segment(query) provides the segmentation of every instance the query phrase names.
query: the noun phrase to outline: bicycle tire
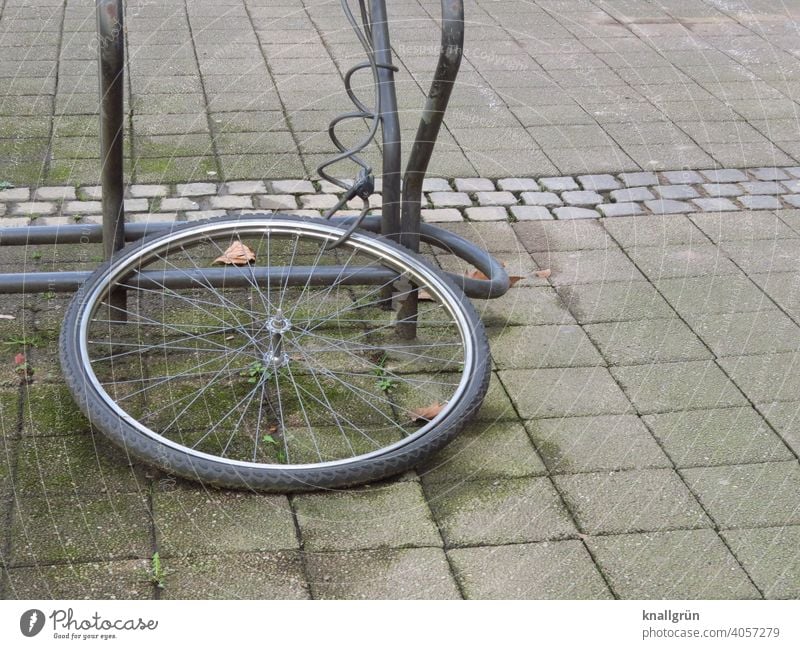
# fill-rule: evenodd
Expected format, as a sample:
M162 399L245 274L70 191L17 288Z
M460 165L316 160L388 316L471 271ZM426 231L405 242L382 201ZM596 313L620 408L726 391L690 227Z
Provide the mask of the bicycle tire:
M384 478L410 469L452 440L478 408L487 390L490 371L489 347L483 326L465 295L445 274L423 258L391 241L359 229L333 252L324 249L345 231L329 221L289 215L249 215L212 219L141 239L96 269L69 304L60 336L63 373L76 402L93 426L132 457L177 476L217 487L286 492L339 488ZM389 284L397 297L410 290L425 290L418 321L419 335L412 341L387 344L395 316L381 290ZM244 243L257 259L249 263L223 264L224 282L220 288L195 273L228 244ZM333 266L339 276L311 299L312 274L295 286L288 270L323 269L349 255L346 265ZM365 267L395 277L387 284L362 288L354 279ZM448 400L416 422L411 421L430 400L453 389ZM125 311L110 311L108 297L123 288L128 296ZM191 277L186 287L166 288L168 274ZM313 266L294 263L314 256ZM375 424L368 435L355 418L364 425ZM304 403L323 407L311 413Z

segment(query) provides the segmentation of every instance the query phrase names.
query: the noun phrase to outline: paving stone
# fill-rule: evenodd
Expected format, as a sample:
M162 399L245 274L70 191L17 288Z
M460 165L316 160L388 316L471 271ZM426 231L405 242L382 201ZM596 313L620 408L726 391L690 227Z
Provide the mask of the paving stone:
M257 200L259 207L272 210L287 210L291 211L297 207L297 202L294 195L267 195L263 196L259 196Z
M62 214L72 215L75 214L96 214L102 212L102 204L98 201L69 201L64 204L61 209Z
M645 201L645 206L651 211L656 214L677 214L691 212L695 210L691 204L680 201L663 199L658 199L660 200Z
M75 188L71 186L55 186L53 187L40 187L33 192L33 201L72 201L77 200Z
M223 184L220 188L220 194L246 195L263 194L267 193L267 190L264 181L230 181Z
M91 561L104 561L119 559L149 558L152 554L151 525L146 500L142 494L82 495L78 497L19 498L11 531L11 553L6 565L10 566Z
M135 223L156 223L173 222L178 220L178 214L174 212L165 212L161 213L139 213L126 215L126 222Z
M441 209L422 209L421 214L423 221L435 223L438 222L462 222L464 219L461 213L456 208L445 208Z
M524 249L516 234L515 230L509 223L497 222L463 222L459 223L451 223L441 226L449 231L461 236L486 249L491 249L495 254L509 252L517 255L524 254Z
M588 539L587 543L615 594L622 599L757 599L760 595L714 530L700 529L596 537Z
M635 188L621 189L610 192L610 196L612 200L618 203L626 203L630 202L651 200L656 199L654 195L647 187L633 187Z
M691 361L681 362L611 368L611 372L641 414L696 409L746 405L746 401L737 388L716 365L713 361Z
M596 205L603 202L603 197L595 191L566 191L561 194L561 198L569 205L581 206L590 205Z
M800 526L782 526L773 528L725 530L720 533L738 560L767 599L797 599L800 595Z
M529 178L504 178L497 181L498 188L504 191L520 192L527 191L538 191L539 185L536 180Z
M306 180L290 179L292 180L274 180L270 181L270 185L271 193L276 194L310 194L316 191L313 185L310 181Z
M781 208L780 200L776 196L756 195L744 195L737 198L742 205L748 209L761 210L772 210Z
M692 200L692 202L705 212L716 212L731 211L736 209L736 205L726 198L701 198Z
M11 214L16 215L44 215L53 214L56 210L55 204L50 202L20 202L13 206Z
M60 216L38 216L32 224L32 225L39 226L61 226L70 225L75 223L74 217Z
M169 212L180 211L193 211L199 209L199 204L187 198L163 198L159 205L159 211Z
M185 219L187 222L192 221L200 221L228 215L226 210L198 210L200 211L185 212Z
M598 220L583 221L579 221L522 223L512 226L527 251L531 253L549 251L555 252L562 251L614 248L615 245Z
M580 528L585 534L655 531L679 528L694 528L711 527L711 522L673 469L644 469L617 472L587 473L568 475L557 475L552 478L564 497Z
M696 242L707 243L707 238L685 215L644 215L627 218L623 217L603 221L602 225L623 248L634 248L638 246L663 246Z
M612 204L601 204L596 207L601 212L604 217L622 217L635 215L644 213L644 209L640 204L634 203L616 203Z
M600 367L591 368L568 368L525 370L501 370L499 375L520 416L524 419L607 414L621 414L631 411L631 405L607 369Z
M781 183L782 187L786 190L795 194L800 192L800 180L793 180L789 181L785 181Z
M784 167L783 169L790 175L796 178L800 178L800 167Z
M639 321L658 318L672 317L674 313L667 303L648 282L613 282L600 285L590 284L557 287L558 293L570 311L581 324L597 322L621 321L630 320Z
M148 579L150 571L150 561L144 559L124 561L109 561L86 563L71 563L63 565L44 565L13 569L8 572L9 588L15 599L65 599L120 600L150 599L153 595L153 586Z
M217 185L213 183L187 183L176 185L176 194L180 197L187 197L200 196L215 195L217 192Z
M578 180L584 190L597 191L615 190L621 187L621 185L611 174L596 174L594 175L586 175L578 176Z
M90 427L88 422L75 404L71 394L65 385L55 385L35 383L25 387L25 403L22 413L22 427L23 435L59 435L86 434Z
M794 207L800 208L800 194L787 194L782 197L785 202Z
M778 402L756 404L759 410L785 443L796 455L800 455L800 403L793 401Z
M657 175L652 172L630 172L619 174L619 177L626 187L632 187L654 185L658 185L659 181Z
M485 178L458 178L454 180L456 190L459 192L465 192L469 193L478 192L495 192L495 186L492 180ZM449 187L448 189L444 191L449 191Z
M22 187L24 188L13 188L0 190L0 202L22 202L29 201L31 193L29 188Z
M563 202L559 196L552 192L524 192L520 195L522 200L526 205L543 206L558 206L563 204Z
M549 280L557 286L576 284L615 282L626 282L645 279L626 256L620 251L613 249L607 250L588 250L546 253L536 253L532 255L537 264L542 268L549 268L552 272Z
M678 313L685 317L695 314L716 314L755 311L765 309L771 306L770 300L755 284L742 274L738 275L713 275L702 277L689 277L659 280L655 283L659 290Z
M299 195L300 204L301 208L325 210L335 207L339 199L336 195L328 194L308 194L308 195ZM251 201L250 197L246 197L246 200Z
M697 215L689 218L715 243L734 240L745 240L749 241L762 239L794 238L798 235L773 213L740 211L711 215ZM724 199L711 199L715 200L726 200Z
M570 176L563 176L559 177L553 177L539 178L539 184L547 191L557 192L575 190L580 189L574 178Z
M751 182L743 182L739 184L747 194L760 195L774 195L783 193L784 189L778 182Z
M752 463L789 460L793 457L781 439L769 427L761 416L752 407L740 407L647 415L643 419L678 468Z
M446 555L440 548L412 548L408 549L386 549L346 552L309 553L304 557L314 598L343 600L362 599L374 600L387 599L397 600L402 599L460 599L460 594L450 570Z
M712 355L695 334L678 318L590 324L584 326L587 334L598 348L609 365L633 365L677 361L703 360L712 358Z
M700 173L713 183L730 183L746 181L748 180L747 175L739 169L708 169L706 170L701 170Z
M565 324L574 324L575 320L565 307L556 291L550 287L534 287L516 286L502 297L490 300L474 300L473 303L480 318L487 327L526 325Z
M461 192L454 192L432 192L428 195L429 199L436 208L451 207L467 207L472 206L472 201L468 194Z
M797 494L800 489L800 467L797 460L785 462L770 462L759 464L682 469L681 473L689 486L720 528L758 527L796 525L800 522L800 509L797 505Z
M683 200L695 198L699 196L699 194L695 188L689 185L661 185L654 188L660 198L670 200Z
M764 403L775 401L794 401L800 393L800 374L797 370L800 365L800 356L794 351L774 354L720 358L720 364L736 384L753 402Z
M576 473L664 467L671 467L670 462L641 421L633 415L607 415L588 417L569 417L553 419L538 419L524 422L533 442L551 473Z
M164 197L169 194L169 187L166 185L140 185L131 185L128 189L129 195L133 198L151 198ZM179 185L178 193L181 195L198 195L190 192L193 190L189 189L189 193L182 193L192 186L190 185ZM210 183L211 190L207 193L216 193L216 186Z
M488 390L475 417L475 421L487 423L494 423L500 421L518 420L518 416L508 394L494 371L491 375Z
M800 350L800 328L778 309L773 308L765 311L725 314L710 314L686 315L687 322L718 357L797 351Z
M749 172L756 178L761 181L766 181L785 180L791 177L783 170L775 167L761 167L763 168L750 169Z
M240 196L230 195L228 196L213 196L208 199L208 208L213 209L233 210L236 209L249 209L253 208L253 201L251 197L247 196Z
M242 492L205 492L197 490L180 488L170 491L157 491L153 496L153 514L159 550L162 557L240 552L259 552L297 548L298 544L291 510L286 496L255 495Z
M303 571L303 563L298 553L282 551L269 553L238 553L162 558L162 566L166 574L164 578L165 586L160 592L160 599L192 600L197 599L222 599L279 600L308 599L309 595Z
M425 490L447 547L484 544L518 543L562 539L576 536L577 531L555 490L548 478L521 478L512 480L476 481L453 483L434 483Z
M135 199L129 198L123 200L123 206L126 213L132 212L143 211L149 211L149 204L148 199Z
M424 192L452 192L452 188L448 180L443 178L438 178L426 177L423 181L423 186L422 188Z
M447 553L466 597L472 599L608 599L612 597L583 544L575 540L501 546L451 549Z
M599 218L599 214L595 210L578 207L556 207L553 211L557 218L561 220L584 219L594 219Z
M324 494L320 493L297 496L293 501L306 551L338 551L389 547L400 548L404 547L441 546L442 542L422 494L419 484L414 482L400 482L384 486Z
M723 246L725 251L730 258L748 274L791 272L800 271L800 260L797 254L797 242L793 240L757 240L755 241L737 241L725 242Z
M30 225L31 220L27 217L5 217L0 220L0 227L5 227L9 228L14 227L24 227ZM6 207L0 206L0 216L2 216Z
M471 221L506 221L508 218L508 213L504 207L469 207L465 210L467 218Z
M686 170L681 170L679 171L670 171L662 172L662 174L668 182L679 185L703 183L704 179L700 174L694 171Z
M576 325L546 325L526 327L506 327L498 332L490 331L489 335L493 360L498 368L505 369L556 367L591 366L603 364L603 360L587 337L582 328ZM526 349L526 354L519 354L520 349Z
M513 206L510 208L513 218L518 221L545 220L553 220L553 215L547 208L542 206L527 205L525 206Z
M417 472L426 482L435 481L455 481L483 479L511 478L542 475L546 472L545 467L532 445L521 423L508 421L472 423L440 452L417 468Z
M671 245L660 247L650 247L644 246L628 249L628 253L636 265L650 280L655 282L667 278L735 274L740 274L738 270L717 246L701 243L697 244L693 243L686 245Z
M733 197L742 195L744 191L738 184L703 184L702 187L707 194L711 197Z

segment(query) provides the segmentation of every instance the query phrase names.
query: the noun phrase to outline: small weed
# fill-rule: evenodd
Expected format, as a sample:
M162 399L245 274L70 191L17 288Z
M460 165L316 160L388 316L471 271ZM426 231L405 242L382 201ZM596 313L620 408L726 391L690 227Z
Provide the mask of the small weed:
M32 347L36 348L45 346L45 342L41 336L32 336L10 337L0 342L4 347Z
M42 294L43 299L47 300L51 300L55 298L56 297L56 293L52 291L49 291Z
M247 378L247 382L253 384L258 383L262 378L267 379L271 378L272 374L270 369L260 361L255 361L249 365L246 369L240 372L240 376Z
M271 435L267 434L262 437L262 441L266 444L274 445L276 448L276 453L277 461L282 464L286 462L286 454L284 449L280 447L280 443Z
M39 251L33 251L30 256L32 260L37 261L41 260L43 256L41 252Z
M151 563L150 580L158 589L165 589L165 580L167 573L161 563L159 552L155 552L152 556Z
M388 377L385 368L385 364L387 359L386 354L383 354L377 362L377 366L373 373L378 377L377 386L384 394L389 392L398 384L394 380Z
M0 181L0 190L3 190L12 189L16 186L12 183L7 181Z

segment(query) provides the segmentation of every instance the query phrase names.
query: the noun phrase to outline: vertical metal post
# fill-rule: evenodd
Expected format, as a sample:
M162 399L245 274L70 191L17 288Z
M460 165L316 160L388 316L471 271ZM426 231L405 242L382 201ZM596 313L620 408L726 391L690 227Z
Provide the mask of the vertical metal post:
M96 0L97 33L98 37L100 112L100 140L103 225L103 242L105 259L109 259L124 246L124 182L123 178L124 116L124 59L123 0ZM125 291L116 291L109 298L110 305L123 310L111 320L121 317L126 306Z
M442 36L440 53L436 71L431 85L404 176L402 192L401 244L415 251L419 250L419 235L421 212L422 186L456 78L459 70L463 53L464 31L464 0L441 0L442 16ZM402 304L398 316L398 334L405 339L416 338L416 317L418 305L418 292L414 290Z
M385 0L371 0L371 20L373 40L376 61L379 65L378 71L380 85L383 155L382 191L382 234L399 241L400 225L401 139L396 97L390 39Z

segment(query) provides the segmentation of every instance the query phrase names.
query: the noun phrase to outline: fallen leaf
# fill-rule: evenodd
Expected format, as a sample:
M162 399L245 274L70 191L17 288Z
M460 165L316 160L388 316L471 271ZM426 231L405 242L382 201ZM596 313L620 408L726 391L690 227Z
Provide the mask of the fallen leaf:
M544 278L545 279L550 277L552 273L551 269L542 269L544 270L540 270L536 271L536 276L540 278Z
M5 320L15 320L15 316L12 315L0 314L0 319Z
M226 249L222 255L214 260L213 264L222 264L243 266L253 262L256 258L254 252L245 245L240 242L235 242Z
M475 269L466 276L473 279L484 280L488 280L489 278L481 270ZM510 275L509 278L510 282L509 286L512 287L517 283L523 279L525 279L525 276ZM507 264L503 261L500 261L501 265L505 268Z
M469 278L481 280L488 280L489 278L481 271L477 269L476 269L472 271L467 275Z
M433 301L434 299L428 292L421 288L418 292L418 301Z
M24 354L23 353L19 353L15 355L14 360L14 364L17 365L21 365L25 364L26 360L26 358Z
M526 276L520 276L510 275L509 278L509 285L510 287L514 287L518 282L526 278L524 277Z
M437 401L426 407L415 409L411 411L412 419L415 423L423 423L434 419L442 410L445 404L442 404Z

